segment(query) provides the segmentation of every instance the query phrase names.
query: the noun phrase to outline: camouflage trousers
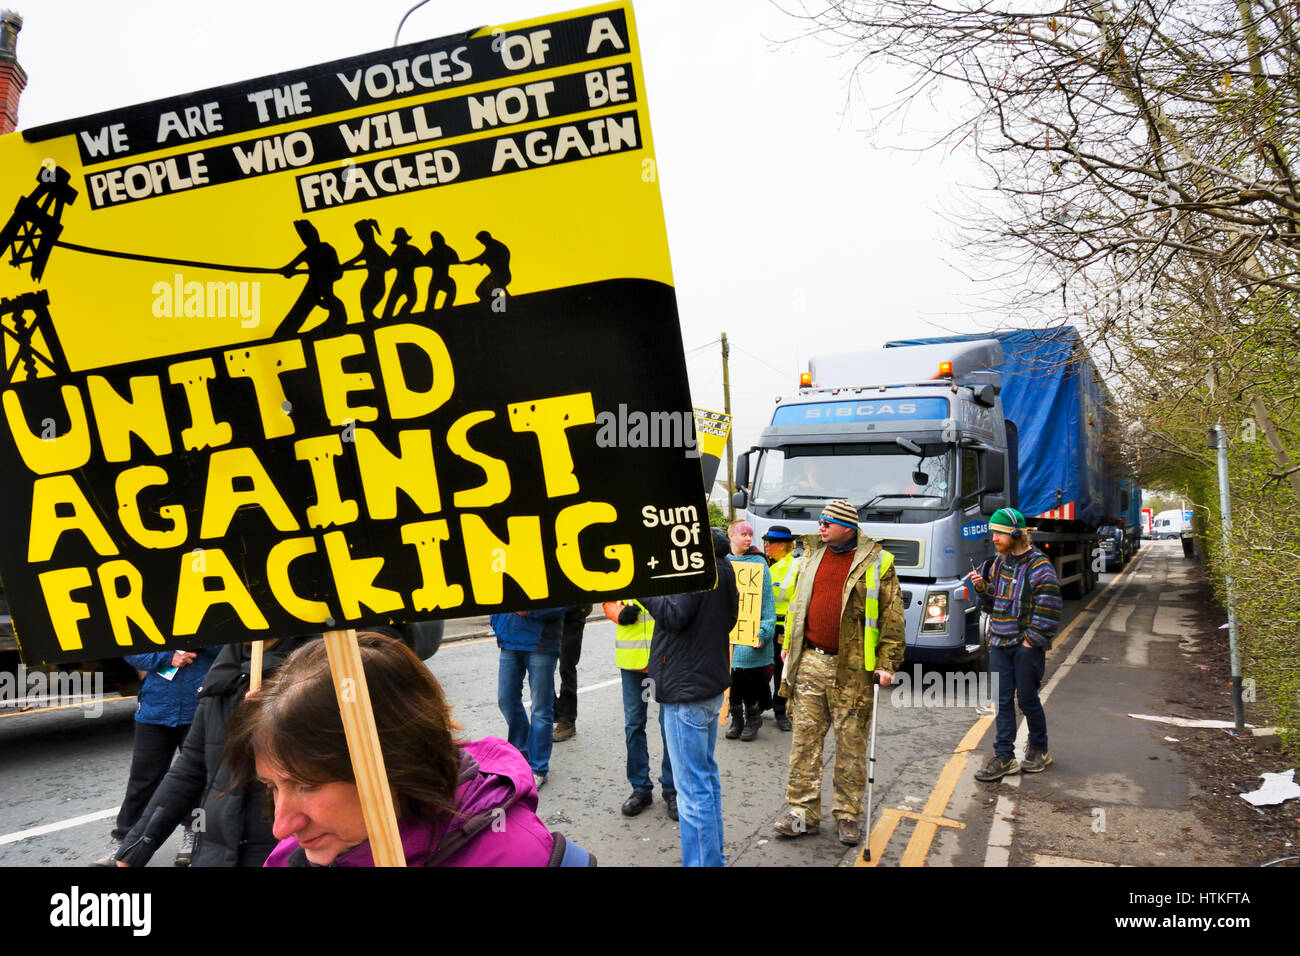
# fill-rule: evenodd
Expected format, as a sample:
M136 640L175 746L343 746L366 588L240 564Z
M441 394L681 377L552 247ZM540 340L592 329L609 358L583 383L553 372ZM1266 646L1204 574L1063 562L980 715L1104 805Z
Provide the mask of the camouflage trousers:
M836 688L837 659L806 650L801 659L791 700L793 729L787 796L789 807L803 810L804 819L808 824L820 822L824 740L829 728L835 728L835 759L833 777L834 800L833 813L835 818L857 820L863 812L862 803L866 785L866 748L871 717L871 701L855 706Z

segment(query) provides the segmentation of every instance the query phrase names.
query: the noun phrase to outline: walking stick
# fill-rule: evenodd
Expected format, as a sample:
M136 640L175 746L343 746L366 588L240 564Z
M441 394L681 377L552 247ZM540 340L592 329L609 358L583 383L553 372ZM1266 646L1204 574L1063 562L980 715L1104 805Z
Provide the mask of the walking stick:
M875 749L878 703L879 675L873 671L872 675L873 693L873 701L868 756L867 800L865 822L864 844L862 858L864 862L871 862L870 840L872 820L872 802L874 777Z

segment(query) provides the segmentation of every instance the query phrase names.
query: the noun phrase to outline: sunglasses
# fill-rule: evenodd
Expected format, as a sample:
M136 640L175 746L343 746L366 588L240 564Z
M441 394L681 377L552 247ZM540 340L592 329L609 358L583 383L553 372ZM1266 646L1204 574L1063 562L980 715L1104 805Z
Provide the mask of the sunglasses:
M818 522L819 527L827 527L834 523L825 519L819 519Z

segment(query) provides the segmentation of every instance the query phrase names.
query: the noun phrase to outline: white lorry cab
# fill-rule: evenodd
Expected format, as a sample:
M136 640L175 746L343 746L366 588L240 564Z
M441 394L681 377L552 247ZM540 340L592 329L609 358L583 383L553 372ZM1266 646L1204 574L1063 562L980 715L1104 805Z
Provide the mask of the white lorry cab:
M1179 538L1184 530L1191 530L1190 511L1176 510L1161 511L1155 517L1153 523L1153 538L1157 539L1170 538Z

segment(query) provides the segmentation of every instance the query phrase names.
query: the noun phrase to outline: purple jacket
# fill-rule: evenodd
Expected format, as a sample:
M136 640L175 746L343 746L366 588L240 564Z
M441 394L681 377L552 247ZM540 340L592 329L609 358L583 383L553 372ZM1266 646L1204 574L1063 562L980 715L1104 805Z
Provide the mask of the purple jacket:
M538 795L529 764L515 748L500 738L489 737L463 745L461 783L457 792L457 815L453 820L436 828L408 814L399 820L399 831L408 867L428 866L446 833L460 828L471 817L498 808L505 809L504 824L484 826L460 849L433 865L446 866L547 866L555 839L537 815ZM333 865L363 867L375 865L368 841L338 856ZM290 858L300 847L292 835L278 843L263 866L282 867L293 865Z

